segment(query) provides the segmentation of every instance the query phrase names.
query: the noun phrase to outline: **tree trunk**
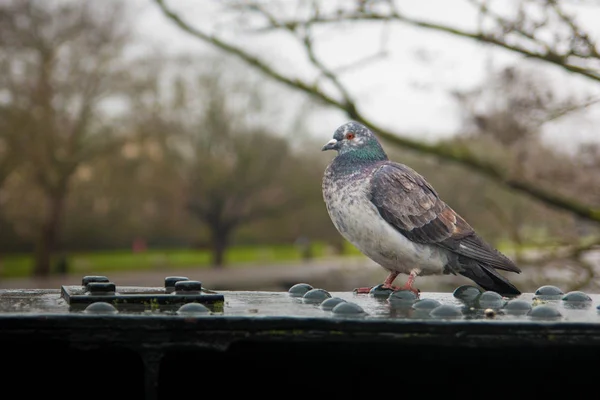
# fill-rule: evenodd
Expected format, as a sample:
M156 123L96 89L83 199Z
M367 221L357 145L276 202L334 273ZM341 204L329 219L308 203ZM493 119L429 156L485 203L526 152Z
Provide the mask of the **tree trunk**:
M66 190L61 190L49 195L48 202L48 209L40 230L40 235L37 242L35 256L34 275L37 277L47 277L51 271L51 257L55 247L58 233L60 228L64 205Z
M225 263L225 252L229 244L229 240L230 230L220 229L212 229L212 250L213 248L212 260L213 268L220 269L224 267Z

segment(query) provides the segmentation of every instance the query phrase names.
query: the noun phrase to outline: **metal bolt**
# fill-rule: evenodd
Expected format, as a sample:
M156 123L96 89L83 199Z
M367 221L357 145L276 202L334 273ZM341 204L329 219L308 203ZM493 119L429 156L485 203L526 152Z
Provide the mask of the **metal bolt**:
M200 281L187 280L183 280L175 283L175 292L178 294L186 294L197 293L201 291L202 285Z
M180 281L185 281L189 280L189 278L181 276L169 276L165 278L165 290L168 294L169 293L176 289L175 288L175 284Z
M88 292L93 295L114 294L116 290L116 285L111 282L89 282L86 287Z
M109 282L109 279L105 276L84 276L82 279L82 286L86 287L89 283L94 282Z

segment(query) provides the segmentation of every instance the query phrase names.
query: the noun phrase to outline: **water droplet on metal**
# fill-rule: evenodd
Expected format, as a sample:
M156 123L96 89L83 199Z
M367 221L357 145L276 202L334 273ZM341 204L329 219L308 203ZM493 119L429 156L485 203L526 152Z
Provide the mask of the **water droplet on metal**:
M177 311L177 314L187 314L185 315L194 314L203 314L210 313L210 309L209 309L205 306L202 304L194 302L193 302L182 305Z
M442 304L438 301L434 299L422 299L418 300L412 304L412 308L416 310L423 310L430 311L435 308L441 305Z
M383 284L379 284L375 286L368 292L370 296L375 298L386 299L393 293L394 293L394 290L390 288L383 288Z
M532 308L532 310L527 314L531 317L537 319L558 319L562 317L562 315L558 309L554 306L547 304L543 304Z
M306 292L302 298L303 302L306 303L314 304L318 304L322 303L325 299L330 298L332 297L328 291L321 289L312 289L307 292Z
M532 309L532 305L528 302L524 300L516 299L508 302L504 305L503 309L505 313L515 315L524 315L528 313Z
M85 308L84 313L95 314L114 314L118 313L118 311L115 306L109 303L105 302L94 302L89 305Z
M447 305L441 305L435 308L430 312L430 316L435 318L446 319L458 318L462 316L461 310L457 307L453 305L445 304Z
M339 315L361 315L366 314L363 308L357 304L352 302L342 302L334 307L332 310L333 313Z
M477 296L476 302L479 308L485 309L490 308L494 309L498 309L505 305L505 301L501 295L493 291L486 291Z
M288 294L292 297L301 297L309 291L313 289L313 288L310 284L304 283L299 283L294 285L288 290Z
M391 293L388 298L388 303L394 308L410 308L417 299L416 294L411 291L407 290L400 290Z
M547 300L559 300L562 296L564 294L562 290L555 286L550 285L546 285L537 289L534 294L536 298Z
M562 299L564 303L564 307L570 309L584 309L590 307L592 302L592 298L584 292L580 291L571 291L565 295Z
M562 299L563 301L572 302L592 302L592 300L590 296L583 292L579 291L571 291L566 294Z
M327 311L331 311L335 306L343 302L347 301L343 299L338 297L332 297L327 299L326 299L320 304L320 308Z
M454 290L453 295L456 298L464 302L469 303L474 302L482 292L479 288L471 285L462 285Z

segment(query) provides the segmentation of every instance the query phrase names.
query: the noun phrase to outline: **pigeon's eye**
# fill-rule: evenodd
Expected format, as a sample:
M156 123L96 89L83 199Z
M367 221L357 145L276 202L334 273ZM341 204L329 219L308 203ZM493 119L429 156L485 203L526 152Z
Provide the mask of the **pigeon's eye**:
M355 135L354 133L347 133L345 136L346 139L350 140L354 139Z

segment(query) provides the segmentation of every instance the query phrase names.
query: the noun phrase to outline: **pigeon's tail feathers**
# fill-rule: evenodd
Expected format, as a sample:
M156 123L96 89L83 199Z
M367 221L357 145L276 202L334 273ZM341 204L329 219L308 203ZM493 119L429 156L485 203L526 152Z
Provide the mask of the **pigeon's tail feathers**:
M515 286L499 273L491 266L484 263L478 262L476 263L472 263L461 271L460 274L472 280L485 290L497 292L498 294L505 295L519 295L521 293Z

